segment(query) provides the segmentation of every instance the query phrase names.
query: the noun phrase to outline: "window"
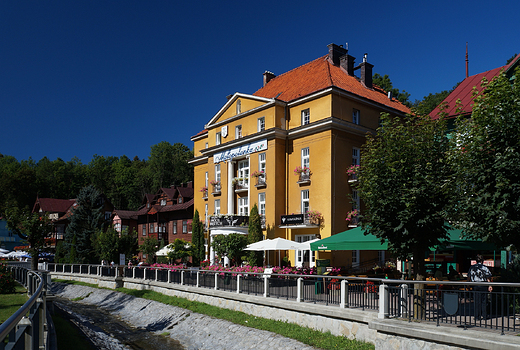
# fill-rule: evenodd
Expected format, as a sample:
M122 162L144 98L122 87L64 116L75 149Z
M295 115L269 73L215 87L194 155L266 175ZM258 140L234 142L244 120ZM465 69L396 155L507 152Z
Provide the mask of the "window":
M205 172L205 186L207 189L208 185L208 172Z
M216 140L215 144L218 145L222 144L221 143L221 132L216 132Z
M215 167L215 181L220 182L221 180L221 169L220 164L216 164Z
M206 228L208 225L208 205L206 202L205 207L204 220Z
M309 190L302 190L301 193L301 212L302 214L306 214L309 210Z
M154 224L152 223L150 223L150 233L154 233Z
M359 210L360 208L360 199L357 190L353 190L352 193L352 210L356 210L355 209Z
M165 206L166 204L166 199L161 199L160 204L162 205L160 206Z
M302 125L306 125L310 123L310 109L305 109L301 111L301 123Z
M245 160L239 161L238 166L238 177L243 179L241 183L242 185L247 187L248 186L249 178L249 158Z
M263 193L259 193L258 202L259 203L258 207L259 215L261 216L265 216L265 202L266 204L265 197L265 192L261 192Z
M236 105L236 114L240 114L241 112L241 101L242 100L238 99Z
M242 125L237 125L235 128L235 139L238 139L242 137Z
M353 147L352 150L352 165L360 165L360 149L356 147Z
M238 214L242 216L247 216L249 215L248 198L249 197L242 197L238 198Z
M307 250L301 251L303 250L298 250L297 253L297 261L296 265L298 266L302 266L304 262L310 262L312 267L313 265L314 267L315 259L315 253L316 252ZM295 237L295 241L299 243L303 243L314 239L317 237L314 235L296 235Z
M178 199L178 204L179 204L183 203L183 199L184 198L180 197Z
M188 225L187 220L183 220L182 223L182 233L184 234L188 233Z
M359 266L360 259L359 261L360 254L360 251L358 250L352 250L352 266Z
M310 166L310 152L308 147L301 149L301 166L309 168Z
M173 232L171 233L176 234L177 234L177 221L172 221L172 230Z
M264 131L265 129L265 117L260 117L262 118L258 118L258 132Z
M220 215L220 199L216 200L215 201L215 207L214 214L216 215Z
M355 124L360 124L360 110L356 109L353 109L352 122Z
M142 227L142 235L145 236L146 236L146 224L143 224Z
M205 143L205 148L207 149L209 146L208 142Z
M266 168L266 153L260 153L259 156L259 171L263 171L265 174Z

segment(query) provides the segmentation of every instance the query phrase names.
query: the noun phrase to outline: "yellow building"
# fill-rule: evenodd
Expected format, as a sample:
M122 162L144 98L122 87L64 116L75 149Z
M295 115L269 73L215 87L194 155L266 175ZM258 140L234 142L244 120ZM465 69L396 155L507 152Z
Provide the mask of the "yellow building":
M263 219L264 238L280 237L299 242L326 237L347 230L349 226L355 226L355 220L346 222L347 214L356 208L362 211L356 191L350 185L346 171L352 164L359 164L361 146L364 142L366 133L375 133L381 112L402 116L411 111L372 83L372 65L367 62L365 56L362 63L355 67L354 58L341 46L329 44L328 54L279 76L265 71L263 87L252 95L237 93L229 97L228 101L206 124L203 131L192 137L195 157L191 161L194 169L195 206L206 225L207 237L234 232L247 233L247 217L255 202ZM357 252L337 251L333 252L319 252L319 258L330 258L333 266L349 266L372 257ZM287 256L293 266L314 265L314 255L308 251L284 251L281 256ZM278 254L271 253L266 264L279 265ZM214 254L210 250L209 257L214 262ZM354 72L359 69L359 78Z

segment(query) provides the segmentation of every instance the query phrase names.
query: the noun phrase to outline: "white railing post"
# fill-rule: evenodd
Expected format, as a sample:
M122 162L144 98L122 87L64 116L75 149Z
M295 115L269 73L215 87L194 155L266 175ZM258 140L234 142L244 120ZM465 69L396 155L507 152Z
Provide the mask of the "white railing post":
M297 280L297 296L296 301L298 302L302 302L303 300L303 278L299 277Z
M241 278L240 274L237 274L237 291L236 291L238 295L240 292L240 279L241 281L240 276Z
M168 268L167 270L167 277L168 275L167 282L170 283L171 283L171 272Z
M214 289L217 290L218 290L218 273L215 273L214 276L215 280L215 284Z
M379 309L378 318L382 319L387 318L388 318L389 314L389 290L387 285L383 284L382 283L379 287Z
M160 270L156 268L155 271L155 280L157 283L158 279L158 270Z
M344 279L340 281L340 299L341 297L340 304L340 308L346 308L348 305L348 281Z
M183 285L184 285L184 277L185 271L181 271L181 279L180 284Z
M399 304L400 312L400 316L404 318L408 318L408 302L409 288L408 284L402 284L401 287L400 291Z
M135 279L135 275L136 267L133 267L132 270L132 278Z
M264 297L268 297L269 295L269 284L268 275L264 275L263 277L264 281L264 291L263 295Z
M197 289L199 286L200 288L200 271L201 270L197 271L196 284Z

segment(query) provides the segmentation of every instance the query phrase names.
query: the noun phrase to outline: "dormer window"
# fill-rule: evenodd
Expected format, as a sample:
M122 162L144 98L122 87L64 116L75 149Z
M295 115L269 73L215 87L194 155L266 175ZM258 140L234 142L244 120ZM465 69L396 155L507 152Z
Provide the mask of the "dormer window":
M301 125L306 125L310 123L310 109L305 109L301 111Z
M237 125L235 128L235 139L238 139L242 137L242 125Z
M239 98L236 103L236 113L237 115L241 113L241 101Z
M216 138L215 143L216 145L220 145L221 143L221 132L216 132Z
M258 132L264 131L265 129L265 117L260 117L262 118L258 118Z
M181 204L183 203L183 201L182 197L179 197L178 199L178 203Z
M166 199L161 199L161 203L160 201L161 206L165 206L166 204Z

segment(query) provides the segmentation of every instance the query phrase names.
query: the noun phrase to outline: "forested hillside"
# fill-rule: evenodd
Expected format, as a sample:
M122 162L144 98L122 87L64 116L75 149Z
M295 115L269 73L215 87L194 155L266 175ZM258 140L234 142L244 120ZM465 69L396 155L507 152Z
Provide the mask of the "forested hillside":
M141 160L136 157L132 160L126 156L104 156L94 155L88 164L83 164L81 160L77 158L66 161L59 158L52 161L45 157L38 161L30 159L26 160L18 160L11 156L0 154L0 213L4 212L6 206L28 207L32 209L37 196L44 198L75 199L82 187L89 185L93 185L100 191L106 195L116 208L132 210L137 209L146 193L154 193L160 188L193 180L193 167L186 162L193 157L193 152L186 146L180 143L171 144L165 141L151 147L149 159Z

